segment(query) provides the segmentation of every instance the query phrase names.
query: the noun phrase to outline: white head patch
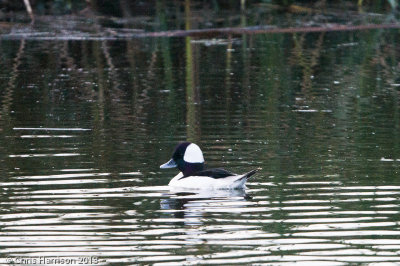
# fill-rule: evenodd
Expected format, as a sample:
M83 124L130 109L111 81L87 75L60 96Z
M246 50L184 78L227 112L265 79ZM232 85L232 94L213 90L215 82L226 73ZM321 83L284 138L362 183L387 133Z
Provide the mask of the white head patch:
M201 150L197 144L191 143L186 149L183 160L189 163L204 163L204 158Z

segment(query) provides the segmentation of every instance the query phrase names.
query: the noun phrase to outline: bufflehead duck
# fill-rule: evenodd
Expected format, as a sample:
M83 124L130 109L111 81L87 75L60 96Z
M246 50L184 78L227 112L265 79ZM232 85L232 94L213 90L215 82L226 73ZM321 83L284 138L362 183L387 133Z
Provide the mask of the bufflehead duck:
M253 170L247 173L240 175L235 174L220 168L204 170L204 159L203 154L198 145L188 142L184 142L177 145L171 159L166 163L160 166L160 168L170 168L177 167L181 172L177 175L169 182L169 186L174 187L200 189L204 188L231 189L245 188L245 184L248 178L256 173L258 170Z

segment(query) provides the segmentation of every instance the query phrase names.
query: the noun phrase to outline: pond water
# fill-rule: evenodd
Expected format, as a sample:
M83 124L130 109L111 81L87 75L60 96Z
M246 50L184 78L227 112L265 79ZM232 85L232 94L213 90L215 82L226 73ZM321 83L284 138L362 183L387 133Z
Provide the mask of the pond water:
M0 113L0 241L2 262L55 257L89 259L85 264L172 264L271 264L342 265L353 263L400 263L400 179L400 96L399 33L394 29L320 33L244 35L211 39L191 38L145 38L119 41L5 40L0 41L1 108ZM193 191L170 191L167 184L178 170L161 170L158 166L169 159L176 144L181 141L193 141L201 147L208 167L222 167L238 173L263 168L248 181L247 190Z

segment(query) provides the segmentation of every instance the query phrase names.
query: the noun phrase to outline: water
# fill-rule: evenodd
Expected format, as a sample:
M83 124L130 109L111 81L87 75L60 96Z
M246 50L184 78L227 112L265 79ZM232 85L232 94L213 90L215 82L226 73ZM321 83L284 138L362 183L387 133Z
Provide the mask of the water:
M338 265L366 263L400 263L399 196L400 192L399 69L398 30L372 30L351 32L259 35L217 39L155 38L120 41L59 41L1 40L0 192L0 247L1 263L46 259L55 258L78 259L85 264L158 264L271 264ZM194 141L202 147L208 167L222 167L241 174L261 166L259 173L250 179L246 191L172 191L166 186L177 170L159 170L159 165L169 160L174 146L184 140Z

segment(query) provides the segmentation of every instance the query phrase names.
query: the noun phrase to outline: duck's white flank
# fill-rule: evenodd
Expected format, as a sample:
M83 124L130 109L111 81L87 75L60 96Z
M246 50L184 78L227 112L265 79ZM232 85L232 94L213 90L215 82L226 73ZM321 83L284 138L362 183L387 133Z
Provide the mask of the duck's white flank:
M211 177L205 176L191 176L183 178L182 172L181 172L173 178L169 183L170 187L178 188L201 189L238 189L245 188L245 184L247 180L244 176L246 174L240 175L235 175L216 179Z

